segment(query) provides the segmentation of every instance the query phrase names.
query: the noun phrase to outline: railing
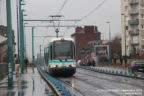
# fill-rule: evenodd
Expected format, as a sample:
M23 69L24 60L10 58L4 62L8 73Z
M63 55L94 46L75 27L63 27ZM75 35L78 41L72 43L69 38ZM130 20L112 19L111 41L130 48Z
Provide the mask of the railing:
M139 23L138 20L139 19L135 20L129 20L128 23L131 24L138 24Z
M133 31L135 30L130 30L129 33L131 35L138 35L139 34L139 30L137 29L138 30Z
M138 14L140 12L137 10L129 10L129 14Z
M121 71L117 70L109 69L106 68L105 70L103 66L103 68L96 67L84 66L78 66L79 68L83 68L84 69L93 71L101 73L114 75L128 77L133 78L144 79L144 73L138 74L137 72L133 73L132 72L132 71L127 72L125 71ZM128 63L128 65L129 65L129 64ZM125 70L126 70L126 69L125 68Z
M139 2L139 0L129 0L129 4L138 4Z

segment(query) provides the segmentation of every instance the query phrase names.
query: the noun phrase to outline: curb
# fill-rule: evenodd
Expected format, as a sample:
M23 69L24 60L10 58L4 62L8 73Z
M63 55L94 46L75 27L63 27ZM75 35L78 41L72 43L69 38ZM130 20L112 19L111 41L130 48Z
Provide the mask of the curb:
M40 66L37 66L37 68L42 77L43 77L52 88L56 94L56 96L72 96L70 92L69 93L69 89L68 91L65 86L64 86L57 80L46 73L42 70ZM50 96L52 96L51 94Z

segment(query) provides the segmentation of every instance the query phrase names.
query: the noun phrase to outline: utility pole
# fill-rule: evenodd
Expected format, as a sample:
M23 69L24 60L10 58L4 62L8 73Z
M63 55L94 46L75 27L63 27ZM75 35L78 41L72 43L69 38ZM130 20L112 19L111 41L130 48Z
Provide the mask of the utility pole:
M109 24L109 63L111 63L111 35L110 22L108 21L105 23Z
M23 11L21 9L21 0L19 2L19 12L20 16L19 14L20 18L20 59L21 69L21 73L24 73L24 38L23 25Z
M32 60L34 64L34 27L32 27Z
M124 44L125 48L124 46L125 52L124 50L125 53L124 54L125 58L127 56L126 51L126 15L125 14L121 14L121 16L124 16Z
M11 87L13 86L13 49L12 40L13 42L12 37L12 32L11 17L11 0L6 0L7 14L7 35L8 49L8 86Z

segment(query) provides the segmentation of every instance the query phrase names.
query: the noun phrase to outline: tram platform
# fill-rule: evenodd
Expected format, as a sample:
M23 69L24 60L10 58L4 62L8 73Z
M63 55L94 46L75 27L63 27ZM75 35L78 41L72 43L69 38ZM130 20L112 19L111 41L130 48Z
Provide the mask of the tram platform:
M8 87L8 77L6 77L0 81L0 96L53 96L49 94L53 94L50 88L46 82L42 79L36 67L35 68L31 67L28 67L27 72L25 72L25 73L18 76L17 77L14 73L13 78L13 87L11 88Z

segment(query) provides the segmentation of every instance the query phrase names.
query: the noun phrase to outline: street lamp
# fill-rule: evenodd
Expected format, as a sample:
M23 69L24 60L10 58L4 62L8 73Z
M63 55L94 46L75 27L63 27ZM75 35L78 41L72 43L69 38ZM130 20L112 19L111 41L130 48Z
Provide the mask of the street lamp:
M109 24L109 64L111 61L111 32L110 25L110 21L105 22L108 24Z
M23 11L25 10L22 10L21 6L26 4L23 2L20 1L22 0L19 0L18 4L19 2L19 15L20 29L20 60L21 68L21 72L24 73L24 31L23 28L24 30L23 26L24 28L23 23Z
M125 44L125 58L126 56L126 18L125 14L121 14L123 17L124 15L124 32L125 40L124 38L125 42L124 41Z

